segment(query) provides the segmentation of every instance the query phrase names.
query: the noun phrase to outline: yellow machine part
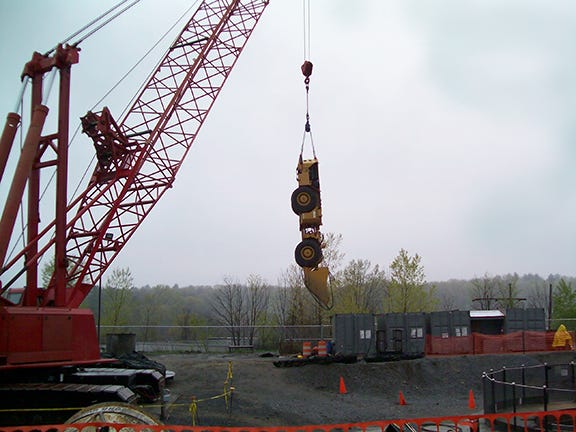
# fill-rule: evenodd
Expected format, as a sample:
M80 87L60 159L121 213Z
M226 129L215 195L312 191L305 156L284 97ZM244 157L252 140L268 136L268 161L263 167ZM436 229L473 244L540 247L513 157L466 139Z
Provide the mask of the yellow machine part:
M304 283L306 287L324 308L328 309L331 308L332 302L332 297L331 292L328 286L328 281L329 271L327 267L309 268L305 267L303 268L304 274Z

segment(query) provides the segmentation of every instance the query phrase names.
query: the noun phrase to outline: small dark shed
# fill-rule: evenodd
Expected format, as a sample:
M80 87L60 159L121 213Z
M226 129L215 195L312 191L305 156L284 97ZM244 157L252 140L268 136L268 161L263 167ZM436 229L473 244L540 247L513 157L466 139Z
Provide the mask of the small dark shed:
M498 310L474 310L469 312L470 315L471 327L472 332L489 335L498 335L504 333L504 327L505 317L504 313Z

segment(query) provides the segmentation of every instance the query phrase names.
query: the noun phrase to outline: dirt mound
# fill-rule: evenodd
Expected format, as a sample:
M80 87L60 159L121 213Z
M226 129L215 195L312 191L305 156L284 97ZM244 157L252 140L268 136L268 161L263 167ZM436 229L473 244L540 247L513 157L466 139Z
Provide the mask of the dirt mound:
M482 412L481 372L501 368L545 363L564 363L572 360L572 352L531 355L492 355L424 358L397 362L316 365L288 368L273 367L274 358L262 358L255 355L209 355L185 354L157 356L153 359L165 364L167 368L176 372L176 378L168 387L171 393L168 424L191 425L190 402L193 396L198 399L198 424L208 426L266 426L345 423L387 419L469 414L468 402L470 389L474 393L478 412ZM232 384L235 388L228 411L224 398L212 398L222 393L230 366L232 371ZM344 381L347 394L339 394L341 377ZM398 399L401 390L408 405L401 406Z

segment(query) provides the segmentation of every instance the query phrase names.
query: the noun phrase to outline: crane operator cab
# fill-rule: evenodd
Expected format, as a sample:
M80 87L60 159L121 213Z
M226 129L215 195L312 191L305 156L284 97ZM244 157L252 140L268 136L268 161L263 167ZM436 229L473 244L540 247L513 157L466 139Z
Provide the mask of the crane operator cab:
M324 246L320 227L322 223L322 216L318 164L318 159L303 159L301 154L297 167L297 176L298 186L292 194L291 201L292 209L299 217L299 224L302 240L295 248L295 261L304 270L304 283L307 288L323 307L330 308L331 296L327 284L329 272L327 267L321 267L323 256L322 250Z

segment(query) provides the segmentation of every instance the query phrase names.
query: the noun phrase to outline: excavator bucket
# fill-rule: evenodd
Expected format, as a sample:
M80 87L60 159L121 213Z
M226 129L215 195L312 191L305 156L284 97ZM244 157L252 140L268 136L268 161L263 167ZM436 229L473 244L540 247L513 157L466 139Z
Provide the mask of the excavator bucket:
M306 287L316 299L317 299L321 306L327 309L331 308L332 300L332 295L328 286L328 280L329 272L327 267L319 267L314 269L306 267L303 268L304 274L304 283Z

